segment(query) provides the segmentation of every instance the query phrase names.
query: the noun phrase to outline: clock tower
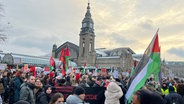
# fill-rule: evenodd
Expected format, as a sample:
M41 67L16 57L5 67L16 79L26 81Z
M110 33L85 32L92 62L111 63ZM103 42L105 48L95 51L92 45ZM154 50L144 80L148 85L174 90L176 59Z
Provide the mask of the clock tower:
M88 3L86 15L85 13L85 17L82 22L82 26L79 36L80 36L79 43L79 51L78 64L79 66L83 66L85 64L88 66L95 66L96 57L96 53L94 47L95 38L94 27L94 23L91 17L90 8L90 3Z

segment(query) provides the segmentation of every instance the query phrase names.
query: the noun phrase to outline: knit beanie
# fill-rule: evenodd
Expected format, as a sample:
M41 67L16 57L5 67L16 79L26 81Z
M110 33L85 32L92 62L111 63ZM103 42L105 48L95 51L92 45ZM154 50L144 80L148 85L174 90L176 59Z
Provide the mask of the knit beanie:
M85 89L82 87L79 86L74 89L74 94L78 95L83 94L85 94Z

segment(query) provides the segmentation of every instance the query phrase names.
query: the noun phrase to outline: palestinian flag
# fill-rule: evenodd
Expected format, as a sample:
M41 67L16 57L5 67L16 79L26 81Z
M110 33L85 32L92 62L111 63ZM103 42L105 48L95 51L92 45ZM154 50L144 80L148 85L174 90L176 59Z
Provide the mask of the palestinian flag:
M69 62L70 52L69 48L67 46L65 53L65 64L64 62L65 66L65 71L67 71L69 66Z
M82 74L85 74L86 66L86 61L84 64L84 68L82 70Z
M54 68L53 66L50 66L49 70L50 69L51 72Z
M144 54L142 58L136 68L133 76L135 77L131 80L131 82L127 92L125 96L129 103L130 103L130 102L132 98L133 93L138 90L143 86L144 86L145 83L148 77L155 72L159 72L161 63L160 60L160 51L158 37L158 32L157 30L156 34L149 45ZM135 73L138 72L137 74Z
M50 57L50 65L54 67L55 63L54 59L52 58L54 57Z
M62 62L64 61L64 58L65 52L63 47L62 49L59 60Z
M66 63L65 58L65 49L63 47L62 49L59 60L61 61L60 67L62 71L62 75L63 77L66 73L65 67Z
M55 70L55 62L53 58L54 57L50 57L50 70L51 72L54 68Z

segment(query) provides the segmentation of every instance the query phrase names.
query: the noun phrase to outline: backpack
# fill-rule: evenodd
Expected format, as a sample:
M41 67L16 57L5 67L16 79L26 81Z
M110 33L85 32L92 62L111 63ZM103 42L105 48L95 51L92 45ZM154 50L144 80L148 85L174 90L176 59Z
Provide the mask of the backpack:
M172 96L170 102L170 104L180 104L179 99L177 96Z

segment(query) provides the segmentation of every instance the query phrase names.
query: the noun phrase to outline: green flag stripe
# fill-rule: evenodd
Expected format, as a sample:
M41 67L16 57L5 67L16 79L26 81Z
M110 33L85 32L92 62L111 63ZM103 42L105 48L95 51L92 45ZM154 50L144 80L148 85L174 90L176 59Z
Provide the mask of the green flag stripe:
M65 69L67 72L69 65L69 56L65 56L66 64Z
M146 65L135 78L132 82L127 92L126 97L128 100L130 102L132 98L133 93L141 88L145 83L148 77L156 70L158 70L159 67L160 69L160 60L159 53L152 53L150 56L150 58L147 64Z

